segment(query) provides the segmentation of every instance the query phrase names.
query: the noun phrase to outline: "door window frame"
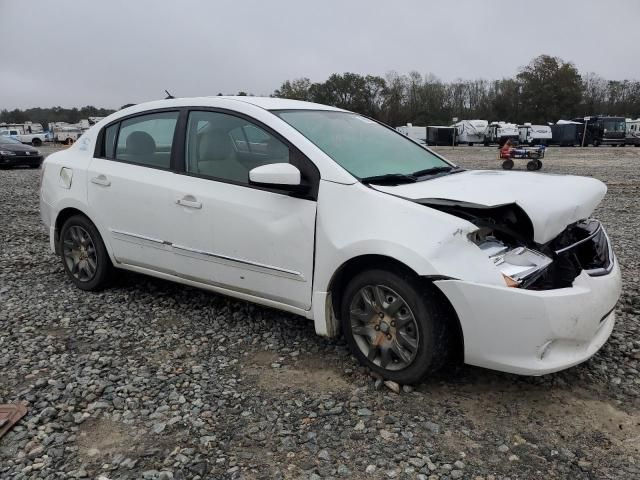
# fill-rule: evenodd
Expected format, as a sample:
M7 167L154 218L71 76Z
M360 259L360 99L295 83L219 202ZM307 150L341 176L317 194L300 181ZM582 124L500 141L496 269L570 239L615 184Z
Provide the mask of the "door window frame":
M93 158L101 159L131 165L155 169L163 171L175 171L176 159L180 137L180 127L182 118L185 113L182 107L177 108L164 108L148 110L119 118L103 126L100 130L97 136ZM178 113L172 141L169 167L164 167L148 164L144 164L116 158L118 141L119 141L121 127L123 122L136 118L159 113ZM114 141L114 147L113 158L106 157L106 130L117 124L117 130Z
M191 106L185 108L186 113L180 126L183 132L181 136L182 143L180 153L175 160L177 160L175 173L188 176L254 189L310 200L317 201L320 177L320 172L316 165L291 142L273 129L254 117L232 110L215 107L205 107ZM269 187L263 186L187 171L185 152L188 117L191 112L208 112L229 115L246 121L261 129L285 145L289 150L289 163L299 169L301 173L301 180L308 182L309 190L302 194L271 186Z

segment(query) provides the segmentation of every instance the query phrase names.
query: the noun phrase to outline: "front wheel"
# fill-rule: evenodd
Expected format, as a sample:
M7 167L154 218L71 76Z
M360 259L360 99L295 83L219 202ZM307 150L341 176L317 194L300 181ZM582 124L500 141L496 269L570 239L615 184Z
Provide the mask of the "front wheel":
M65 271L73 283L82 290L95 291L105 287L111 275L113 268L104 244L97 229L87 217L80 215L76 215L69 218L64 224L60 232L59 249Z
M513 168L514 164L513 160L509 159L504 161L503 160L502 167L505 170L510 170Z
M403 384L418 383L429 373L438 369L447 357L448 343L446 315L440 299L430 290L430 286L424 285L417 279L403 273L384 270L370 270L361 273L352 279L347 286L341 304L341 318L344 335L352 353L361 363L384 378Z

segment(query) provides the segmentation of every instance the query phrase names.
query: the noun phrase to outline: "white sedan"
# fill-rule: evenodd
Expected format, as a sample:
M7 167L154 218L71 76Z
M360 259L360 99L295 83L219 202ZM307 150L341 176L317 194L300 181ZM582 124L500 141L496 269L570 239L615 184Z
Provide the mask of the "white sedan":
M50 155L43 164L40 214L50 233L50 246L60 257L71 282L83 290L103 289L114 268L134 271L217 292L311 318L319 335L335 336L341 333L360 362L384 377L402 383L415 383L453 357L463 358L466 363L513 373L539 375L563 369L588 359L606 342L614 327L614 309L622 288L619 266L602 225L590 216L605 195L606 185L592 178L522 172L464 170L384 125L360 115L324 105L280 99L249 97L210 97L161 100L127 108L108 117L89 129L72 148Z

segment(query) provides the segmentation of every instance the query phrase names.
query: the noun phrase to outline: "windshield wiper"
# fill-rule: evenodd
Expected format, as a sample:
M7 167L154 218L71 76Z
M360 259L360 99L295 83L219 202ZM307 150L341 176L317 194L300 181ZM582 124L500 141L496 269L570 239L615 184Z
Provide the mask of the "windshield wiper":
M367 184L373 183L383 185L383 184L390 185L394 185L406 183L415 183L418 179L413 175L409 174L393 173L380 175L361 178L361 182Z
M417 178L422 176L431 175L447 172L450 173L456 173L464 170L460 167L446 166L440 166L438 167L433 167L426 169L420 170L412 173L411 175Z

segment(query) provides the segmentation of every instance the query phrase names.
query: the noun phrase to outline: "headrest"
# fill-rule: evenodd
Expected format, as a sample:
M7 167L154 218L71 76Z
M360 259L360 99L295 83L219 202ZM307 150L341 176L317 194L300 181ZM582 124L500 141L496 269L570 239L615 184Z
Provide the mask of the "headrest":
M213 129L202 132L200 135L198 154L198 161L221 161L226 159L233 153L233 147L228 133L221 129Z
M142 131L134 131L126 138L126 149L127 153L135 155L147 155L155 153L156 145L154 140L149 133Z

